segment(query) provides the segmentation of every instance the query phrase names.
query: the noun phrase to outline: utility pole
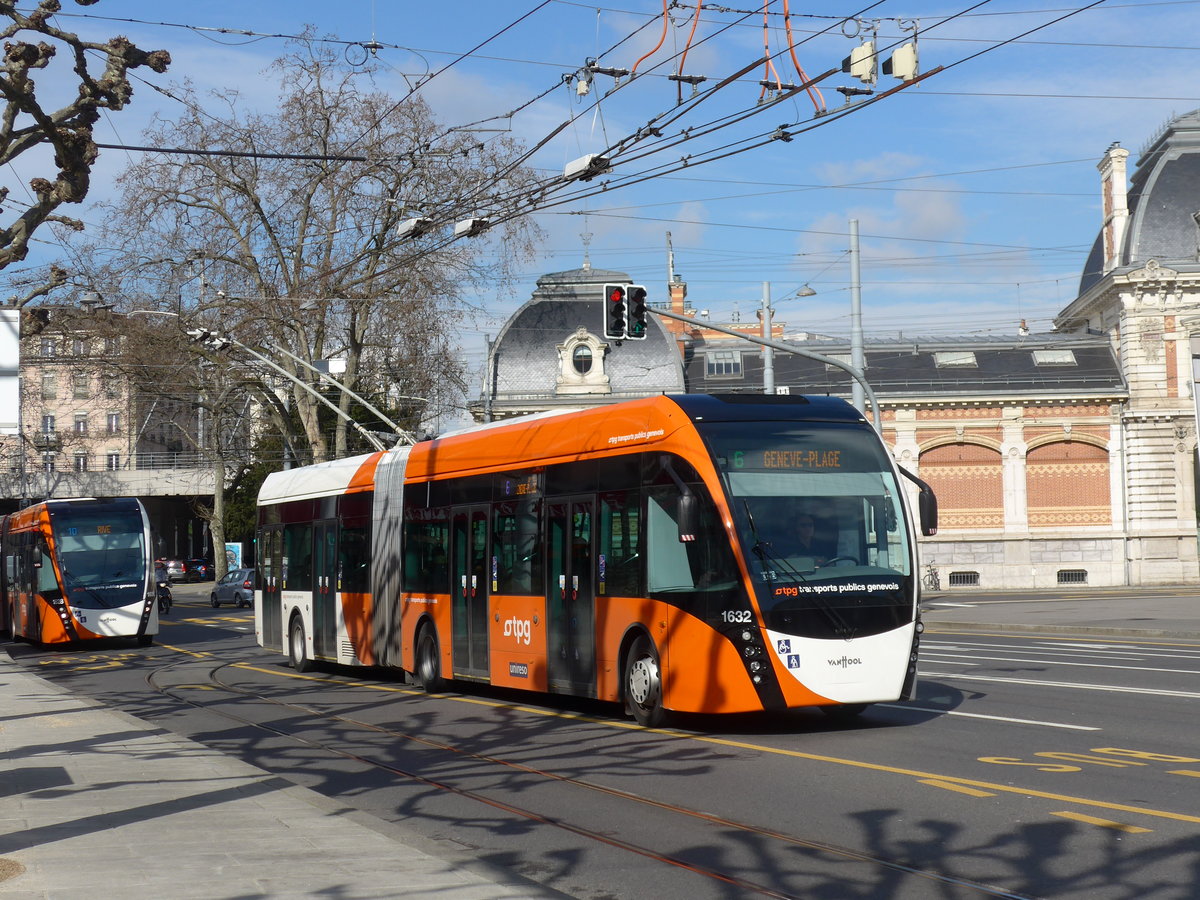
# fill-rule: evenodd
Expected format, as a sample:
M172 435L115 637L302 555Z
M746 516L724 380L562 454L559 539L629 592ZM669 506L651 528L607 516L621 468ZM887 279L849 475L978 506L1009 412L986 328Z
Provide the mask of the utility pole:
M860 372L864 372L864 358L861 307L861 281L859 247L859 224L857 219L851 219L849 223L850 236L851 300L851 365ZM853 380L851 385L852 389L852 405L861 412L865 411L865 401L863 387L859 380ZM877 423L876 428L881 427L882 423Z
M769 345L764 343L762 352L763 364L763 394L775 394L774 364L774 349ZM763 282L761 321L761 333L763 339L769 341L773 339L772 318L772 309L770 303L770 282Z

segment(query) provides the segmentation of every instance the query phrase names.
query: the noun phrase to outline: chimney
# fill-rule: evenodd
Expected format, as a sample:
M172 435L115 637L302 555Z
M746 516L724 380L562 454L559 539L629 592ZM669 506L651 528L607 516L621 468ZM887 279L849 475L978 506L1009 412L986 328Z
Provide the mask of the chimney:
M1120 263L1120 255L1129 216L1127 201L1127 160L1130 153L1114 141L1098 165L1101 176L1103 211L1103 247L1104 255L1102 273L1107 274Z

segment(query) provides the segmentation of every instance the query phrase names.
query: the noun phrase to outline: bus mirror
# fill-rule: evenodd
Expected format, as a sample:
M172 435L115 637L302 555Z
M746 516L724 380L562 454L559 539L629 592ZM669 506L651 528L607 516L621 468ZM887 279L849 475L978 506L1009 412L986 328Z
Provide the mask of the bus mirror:
M902 467L897 467L900 473L919 487L918 504L919 522L922 535L929 536L936 534L938 527L938 506L936 496L930 485Z
M936 496L926 484L920 491L918 501L920 523L922 534L928 536L936 534L938 527L938 506Z
M698 528L698 505L695 494L691 490L686 490L679 496L678 513L678 518L677 522L680 542L692 542L696 540Z

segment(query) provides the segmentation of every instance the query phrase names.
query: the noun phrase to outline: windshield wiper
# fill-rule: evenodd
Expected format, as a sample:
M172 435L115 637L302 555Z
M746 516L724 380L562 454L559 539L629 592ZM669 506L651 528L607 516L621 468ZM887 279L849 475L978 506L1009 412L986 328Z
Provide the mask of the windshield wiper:
M744 506L754 542L752 551L759 559L761 563L772 565L772 575L777 571L803 584L809 583L804 573L794 567L785 560L774 556L771 552L772 546L771 542L762 540L758 534L748 500L743 499ZM815 591L805 597L811 597L813 606L824 613L838 636L847 639L853 638L857 630L848 623L838 610L827 601L822 593Z
M113 608L107 599L90 587L81 583L64 567L62 567L62 573L64 581L64 586L69 589L80 590L84 591L97 603L99 608Z

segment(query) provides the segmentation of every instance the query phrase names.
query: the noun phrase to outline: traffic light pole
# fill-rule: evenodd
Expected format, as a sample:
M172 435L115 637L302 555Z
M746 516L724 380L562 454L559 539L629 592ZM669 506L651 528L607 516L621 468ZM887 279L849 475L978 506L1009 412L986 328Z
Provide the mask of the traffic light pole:
M861 386L868 400L875 429L882 434L882 418L876 397L861 369L837 359L818 353L798 348L793 345L766 338L761 338L663 309L651 306L650 311L659 316L684 322L705 329L715 331L775 350L802 356L830 365L845 371L851 376L855 383Z

